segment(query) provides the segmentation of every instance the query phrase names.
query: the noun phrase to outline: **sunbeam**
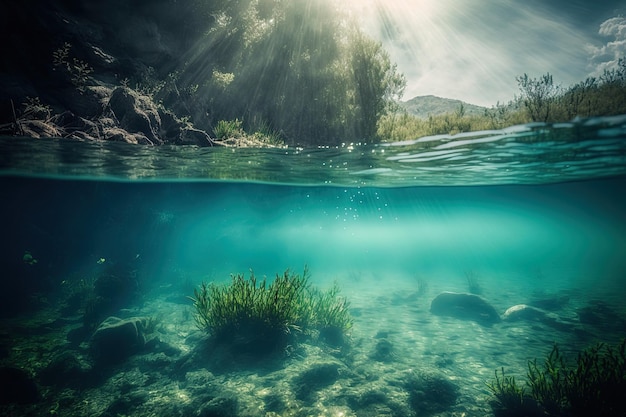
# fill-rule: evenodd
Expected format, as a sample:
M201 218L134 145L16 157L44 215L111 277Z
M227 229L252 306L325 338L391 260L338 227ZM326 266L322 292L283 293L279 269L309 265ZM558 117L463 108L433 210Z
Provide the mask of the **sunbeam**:
M416 0L385 2L381 0L371 0L364 3L351 3L367 34L381 41L408 80L405 97L430 94L442 97L455 97L474 104L489 106L511 100L517 92L515 77L524 73L539 75L549 71L568 84L580 79L589 57L583 46L590 43L589 37L582 34L575 24L564 15L558 15L512 0L490 4L477 0L463 2Z

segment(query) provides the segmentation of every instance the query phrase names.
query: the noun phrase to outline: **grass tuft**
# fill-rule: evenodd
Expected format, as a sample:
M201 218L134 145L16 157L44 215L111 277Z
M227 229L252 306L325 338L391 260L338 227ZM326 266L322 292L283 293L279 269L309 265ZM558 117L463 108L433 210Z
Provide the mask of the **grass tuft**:
M271 283L264 278L258 281L253 272L247 279L243 274L231 275L231 283L222 285L202 283L194 292L192 299L195 309L195 319L197 326L219 341L235 344L245 350L265 348L270 351L294 342L294 335L309 335L313 332L333 328L345 333L352 327L352 319L348 310L349 304L344 298L339 296L339 288L336 283L329 291L322 291L310 285L308 269L301 275L286 270L282 275L278 273Z

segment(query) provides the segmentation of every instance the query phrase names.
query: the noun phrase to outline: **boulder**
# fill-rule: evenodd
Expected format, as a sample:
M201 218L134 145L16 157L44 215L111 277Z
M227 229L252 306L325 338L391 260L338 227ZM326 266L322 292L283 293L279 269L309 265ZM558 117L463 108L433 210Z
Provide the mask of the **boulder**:
M95 118L102 116L105 105L111 93L111 88L103 86L86 86L79 89L73 86L66 89L59 91L57 96L62 106L75 114L85 118Z
M447 377L443 374L427 373L422 373L413 376L407 381L405 387L409 395L409 404L418 416L428 416L441 413L442 415L456 404L459 396L459 387Z
M501 318L506 321L546 321L548 317L548 313L546 311L539 308L524 304L520 304L511 307L506 310Z
M89 374L91 368L77 353L67 350L53 357L49 364L39 372L39 379L42 384L52 386L85 387L85 379Z
M502 317L503 320L509 322L523 321L530 322L537 322L556 329L564 331L569 331L573 329L573 324L565 321L555 314L546 311L542 309L524 304L520 304L511 307L506 310Z
M465 320L471 320L483 325L488 326L501 321L500 317L494 307L481 297L477 295L468 293L443 292L433 299L430 310L432 314L452 317Z
M142 350L146 342L146 330L148 319L144 317L134 317L123 319L111 316L102 322L91 337L90 344L91 351L97 363L104 364L118 363L130 356Z
M162 140L156 135L161 129L161 121L157 107L149 97L143 96L128 87L118 87L113 91L109 100L109 107L119 122L121 128L131 133L142 133L153 144L162 144Z
M214 142L206 132L202 130L188 126L182 129L181 128L180 140L179 144L188 145L195 145L200 147L213 146Z

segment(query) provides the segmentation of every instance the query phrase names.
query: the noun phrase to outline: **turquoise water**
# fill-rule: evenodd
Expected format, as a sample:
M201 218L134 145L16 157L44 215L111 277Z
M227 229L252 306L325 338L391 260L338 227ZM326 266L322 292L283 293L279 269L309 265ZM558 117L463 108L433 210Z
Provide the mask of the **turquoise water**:
M88 335L72 343L71 333L80 327L83 310L68 308L68 290L118 267L132 271L132 286L113 288L115 303L110 315L155 315L162 321L161 339L180 350L163 358L159 386L146 355L136 355L78 397L92 405L67 400L66 415L107 415L113 405L104 392L120 396L153 390L163 402L199 393L199 378L221 386L237 399L237 415L265 415L276 408L279 415L376 415L375 406L397 411L407 390L397 381L418 364L457 383L461 394L447 415L490 415L485 383L501 365L523 377L527 359L543 356L555 340L573 352L599 340L613 343L624 336L626 280L626 118L614 117L554 126L532 125L452 137L423 138L413 142L382 145L348 145L335 149L302 149L152 148L112 144L6 138L0 142L0 214L5 221L2 236L2 361L14 361L32 372L40 386L52 356L67 350L89 362ZM238 369L225 372L204 366L179 374L181 358L198 343L187 297L200 282L228 282L231 272L272 277L288 268L299 272L307 265L314 284L324 288L336 281L351 304L354 321L349 355L305 344L304 359L265 373ZM489 328L454 318L440 318L429 313L430 302L442 291L468 292L471 281L500 314L513 305L552 299L568 299L552 312L570 327L557 330L544 322L501 324ZM353 369L324 386L311 398L291 397L289 386L313 361ZM126 404L117 412L135 415L166 415L174 411L155 400ZM397 354L389 361L374 360L369 353L380 338L393 342ZM582 323L582 309L600 304L613 323ZM26 335L34 326L42 333L53 331L40 354ZM358 386L388 398L362 402L345 400L365 393ZM119 379L127 378L131 388L116 385ZM425 283L429 291L415 295ZM279 406L275 406L276 395L283 396ZM28 352L40 358L34 364Z

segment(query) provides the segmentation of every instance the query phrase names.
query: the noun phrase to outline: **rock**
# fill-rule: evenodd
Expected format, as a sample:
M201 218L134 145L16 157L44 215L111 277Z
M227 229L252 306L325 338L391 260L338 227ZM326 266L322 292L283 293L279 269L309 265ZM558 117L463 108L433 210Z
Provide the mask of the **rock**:
M191 127L186 127L181 130L180 141L179 143L185 145L194 145L202 147L213 146L214 143L210 137L205 131Z
M111 316L106 319L95 331L90 341L90 347L95 360L100 364L108 364L117 363L142 350L146 342L146 328L148 319L144 317L134 317L123 319Z
M501 321L500 317L495 308L480 296L473 294L465 293L443 292L433 299L430 310L432 314L453 317L460 319L471 320L483 325L488 326Z
M340 365L336 363L318 363L311 366L311 367L295 377L293 382L296 398L303 401L313 401L315 393L323 388L333 384L338 380L340 375L339 373Z
M546 311L539 308L524 304L520 304L511 307L506 310L502 317L503 320L508 321L518 321L522 320L531 321L545 321L548 313Z
M33 379L29 376L27 372L21 369L13 367L6 366L0 368L0 405L11 404L33 404L40 400L41 396L38 388Z
M180 120L176 116L173 112L159 108L159 115L161 119L161 130L160 134L167 142L174 143L178 143L181 139L181 132L185 124Z
M112 93L111 88L100 86L85 86L84 88L78 89L74 87L68 88L60 92L60 101L64 107L73 113L86 118L95 118L101 116L105 107L107 101Z
M161 121L157 107L149 97L143 96L128 87L117 87L112 93L108 103L111 110L119 122L121 128L130 133L139 133L144 135L153 144L162 144L163 142L157 135L161 128Z
M443 375L433 374L421 374L410 379L406 384L406 388L409 394L409 403L411 407L419 416L424 415L430 415L443 412L455 405L459 396L459 387Z
M48 365L39 373L39 377L42 384L47 385L52 385L78 387L85 387L85 378L91 370L90 366L82 361L79 356L71 351L64 351L63 353L56 355Z
M511 307L506 310L502 317L503 321L512 322L521 321L538 322L556 329L566 331L572 330L574 324L565 322L557 315L535 307L524 304L520 304Z
M105 141L106 140L129 143L130 144L151 144L150 140L143 134L134 134L130 133L123 129L119 128L108 128L103 131Z
M388 362L394 358L394 353L393 355L394 348L392 343L387 339L378 339L373 351L370 356L374 360L382 362Z
M23 120L19 121L20 133L21 135L34 138L41 138L58 137L62 136L58 128L54 123L48 122L41 120Z

